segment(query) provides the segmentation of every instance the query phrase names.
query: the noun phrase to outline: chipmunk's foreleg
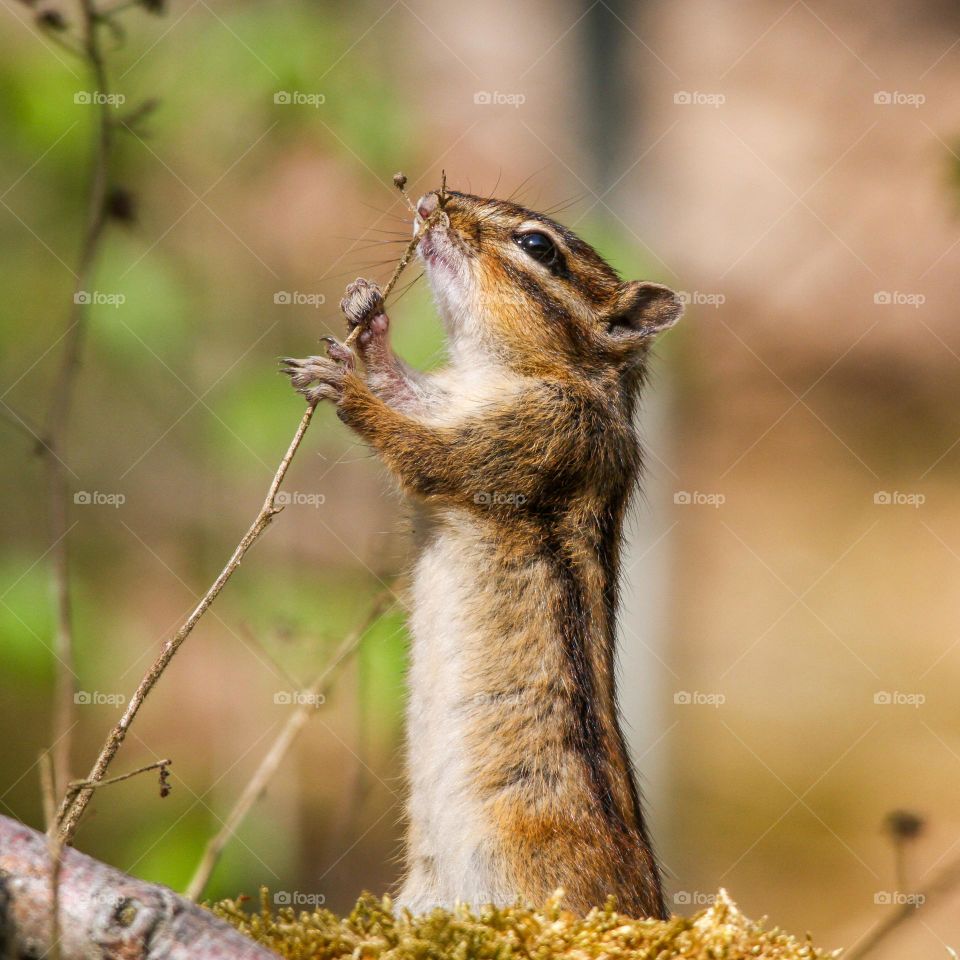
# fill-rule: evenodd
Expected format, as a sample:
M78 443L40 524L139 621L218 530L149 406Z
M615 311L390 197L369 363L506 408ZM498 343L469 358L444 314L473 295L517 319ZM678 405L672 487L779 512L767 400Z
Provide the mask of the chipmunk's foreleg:
M389 335L389 319L385 312L383 297L379 287L368 280L359 278L348 286L340 305L346 317L350 334L361 326L355 342L366 371L368 385L373 392L391 406L414 411L425 399L425 384L421 374L406 364L393 352Z

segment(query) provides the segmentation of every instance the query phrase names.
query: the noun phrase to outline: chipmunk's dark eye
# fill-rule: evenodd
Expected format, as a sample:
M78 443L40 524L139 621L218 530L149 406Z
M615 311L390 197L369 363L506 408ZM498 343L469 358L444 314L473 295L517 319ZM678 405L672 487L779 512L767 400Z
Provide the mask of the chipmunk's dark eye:
M540 232L532 232L519 235L515 238L519 246L531 257L549 268L555 267L559 261L559 252L550 237Z

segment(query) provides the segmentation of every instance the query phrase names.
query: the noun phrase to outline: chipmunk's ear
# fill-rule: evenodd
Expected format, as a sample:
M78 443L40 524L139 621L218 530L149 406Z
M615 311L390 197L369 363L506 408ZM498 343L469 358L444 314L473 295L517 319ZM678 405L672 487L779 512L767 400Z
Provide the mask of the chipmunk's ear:
M606 318L607 334L624 345L633 344L638 346L649 341L652 337L675 324L683 313L683 303L678 295L663 285L638 281L630 281L620 285Z

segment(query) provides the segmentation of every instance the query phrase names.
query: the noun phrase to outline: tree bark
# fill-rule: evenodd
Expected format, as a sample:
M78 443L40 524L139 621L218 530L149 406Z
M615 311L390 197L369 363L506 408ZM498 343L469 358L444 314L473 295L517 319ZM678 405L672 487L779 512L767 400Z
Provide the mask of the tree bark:
M59 880L61 960L115 960L185 960L202 957L206 960L275 960L276 954L246 938L223 921L165 887L138 880L67 847L64 851ZM43 957L50 948L51 912L50 860L46 836L10 818L0 816L0 960L21 960L26 957Z

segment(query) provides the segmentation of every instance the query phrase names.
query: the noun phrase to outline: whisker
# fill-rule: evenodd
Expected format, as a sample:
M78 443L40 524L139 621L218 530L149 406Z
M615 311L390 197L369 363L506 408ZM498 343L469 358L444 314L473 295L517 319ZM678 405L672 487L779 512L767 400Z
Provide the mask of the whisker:
M424 272L422 270L419 274L401 288L400 292L395 294L391 299L394 303L400 299L424 276Z
M386 217L404 222L405 223L410 223L409 218L400 216L394 213L382 210L375 206L360 200L359 203L379 214L381 218Z
M520 202L516 199L521 192L533 178L537 176L550 167L550 162L533 171L526 177L521 182L512 192L506 200L510 201Z
M545 215L549 216L553 216L581 202L589 196L588 190L583 192L576 194L571 197L561 201L552 207L544 211Z

